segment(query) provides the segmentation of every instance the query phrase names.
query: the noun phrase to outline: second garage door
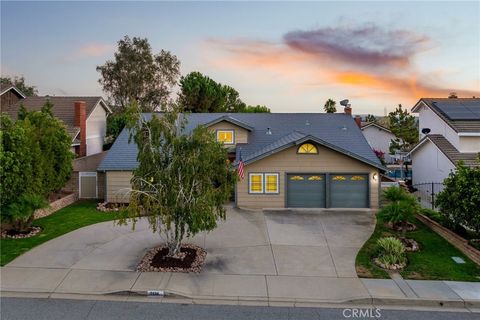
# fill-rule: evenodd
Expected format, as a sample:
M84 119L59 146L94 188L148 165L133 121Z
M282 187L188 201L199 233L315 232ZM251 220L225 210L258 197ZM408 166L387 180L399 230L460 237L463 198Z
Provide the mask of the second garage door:
M331 174L329 183L330 187L330 207L335 208L368 208L369 204L368 197L369 197L368 188L368 175L362 174L353 174L349 175L343 174Z
M287 207L319 208L323 208L326 206L325 195L325 175L319 174L289 174L287 177Z

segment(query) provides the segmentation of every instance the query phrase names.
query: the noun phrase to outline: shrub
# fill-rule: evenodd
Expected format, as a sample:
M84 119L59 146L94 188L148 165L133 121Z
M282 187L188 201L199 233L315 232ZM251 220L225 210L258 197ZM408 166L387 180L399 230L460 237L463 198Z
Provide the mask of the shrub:
M444 214L447 219L452 222L455 227L464 226L473 230L478 234L480 233L480 167L465 167L463 163L459 163L455 171L451 173L444 181L445 188L437 196L436 201L436 205L440 207L440 211Z
M22 194L16 202L10 204L5 210L4 217L7 221L12 227L12 229L21 232L27 231L31 224L33 220L33 215L35 210L46 207L49 203L41 196L33 194Z
M408 225L408 221L412 219L415 214L421 209L415 197L409 194L404 190L398 187L391 187L384 191L384 196L386 200L390 203L384 207L378 212L378 216L387 221L394 224L399 223L401 224L402 232L402 236L405 237Z
M445 219L444 215L440 212L430 209L426 208L422 208L421 211L422 214L439 223L443 225L445 223Z
M395 265L402 265L406 263L406 258L405 247L400 240L394 237L386 237L378 239L377 243L378 251L378 260L383 264L389 268Z

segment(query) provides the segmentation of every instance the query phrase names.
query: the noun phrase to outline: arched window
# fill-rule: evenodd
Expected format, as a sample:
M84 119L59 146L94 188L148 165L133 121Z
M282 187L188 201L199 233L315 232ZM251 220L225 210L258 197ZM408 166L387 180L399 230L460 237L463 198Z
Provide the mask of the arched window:
M301 154L318 154L318 150L316 146L310 143L303 143L298 149L298 153Z

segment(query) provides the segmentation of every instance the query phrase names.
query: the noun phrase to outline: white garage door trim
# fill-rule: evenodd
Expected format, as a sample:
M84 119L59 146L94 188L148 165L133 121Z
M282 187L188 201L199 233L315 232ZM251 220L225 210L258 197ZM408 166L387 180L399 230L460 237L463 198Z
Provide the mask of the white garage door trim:
M98 179L97 172L79 172L79 198L82 199L88 199L84 197L83 197L81 193L82 187L81 189L81 185L82 177L95 177L95 196L94 198L90 197L90 199L98 198Z

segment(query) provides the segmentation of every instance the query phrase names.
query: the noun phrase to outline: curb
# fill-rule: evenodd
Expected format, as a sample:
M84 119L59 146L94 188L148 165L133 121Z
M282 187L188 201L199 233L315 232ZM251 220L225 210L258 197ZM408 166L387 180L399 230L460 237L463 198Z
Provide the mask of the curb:
M445 300L413 298L386 298L378 297L362 298L346 300L326 300L286 298L278 299L273 299L262 297L248 297L234 296L230 297L210 296L190 296L166 291L164 295L149 295L147 291L124 291L101 293L68 293L46 292L6 291L1 291L2 296L7 297L48 298L89 300L128 300L169 303L194 304L244 305L256 306L301 307L322 307L326 306L343 307L348 307L357 306L361 308L366 306L429 307L450 309L473 308L480 308L480 300Z

